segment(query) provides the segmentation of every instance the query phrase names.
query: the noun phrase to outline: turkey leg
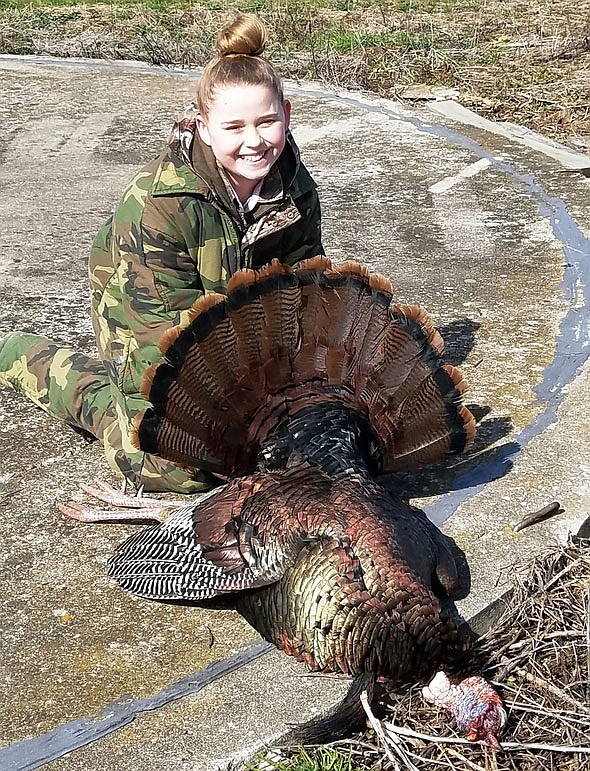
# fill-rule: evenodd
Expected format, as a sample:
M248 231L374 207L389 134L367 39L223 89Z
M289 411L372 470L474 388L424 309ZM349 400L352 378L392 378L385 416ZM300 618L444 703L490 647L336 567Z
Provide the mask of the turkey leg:
M95 480L93 484L80 483L80 487L86 494L115 508L105 509L89 504L84 504L73 501L57 504L58 509L69 518L85 523L111 522L166 521L172 511L185 504L178 502L143 498L141 489L134 495L127 495L124 490L118 490L99 480Z

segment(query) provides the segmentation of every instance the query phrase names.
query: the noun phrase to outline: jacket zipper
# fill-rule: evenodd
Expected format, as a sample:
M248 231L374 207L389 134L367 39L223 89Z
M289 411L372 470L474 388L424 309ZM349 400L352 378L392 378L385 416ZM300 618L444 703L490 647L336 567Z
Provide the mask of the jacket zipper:
M206 199L216 207L220 212L228 217L232 225L236 238L235 244L237 252L238 270L251 267L252 259L253 244L243 249L241 245L242 237L245 231L243 227L245 224L234 211L225 206L222 200L216 194L213 190L209 189ZM228 246L233 246L234 244L227 242Z

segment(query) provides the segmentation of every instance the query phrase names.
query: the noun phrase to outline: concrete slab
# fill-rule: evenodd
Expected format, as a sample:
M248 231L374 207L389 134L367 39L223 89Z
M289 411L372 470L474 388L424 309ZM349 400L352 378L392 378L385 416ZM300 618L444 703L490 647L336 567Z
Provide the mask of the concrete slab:
M590 179L557 172L561 165L587 167L590 160L512 126L493 124L445 102L416 110L360 94L330 92L314 84L292 84L287 89L294 106L293 131L320 187L324 214L324 243L333 259L356 257L394 280L402 300L422 303L444 333L451 362L461 365L472 385L470 397L481 420L476 446L467 457L436 469L393 479L463 547L471 567L472 592L459 609L471 619L501 593L511 564L577 529L587 515L590 481L588 276L590 251L588 210ZM287 723L309 717L331 706L347 685L340 679L306 677L290 660L258 643L255 634L235 613L153 605L127 596L105 579L105 561L128 530L114 527L86 527L63 521L53 504L76 493L78 481L110 477L99 447L53 422L13 393L0 391L0 530L5 545L1 555L3 636L0 642L0 676L7 693L0 719L0 768L18 771L45 766L52 769L218 769L282 734ZM17 328L42 333L86 351L93 351L85 264L90 242L136 168L159 151L175 114L190 97L196 75L131 65L0 57L0 335ZM510 527L522 515L555 499L565 505L566 515L516 535Z

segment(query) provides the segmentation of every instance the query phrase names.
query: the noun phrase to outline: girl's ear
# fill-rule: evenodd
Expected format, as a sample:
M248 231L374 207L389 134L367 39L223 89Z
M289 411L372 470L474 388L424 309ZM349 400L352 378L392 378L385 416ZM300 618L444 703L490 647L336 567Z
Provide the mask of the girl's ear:
M196 117L196 123L200 138L203 142L209 146L211 146L211 142L208 129L206 124L201 115Z
M287 131L289 127L290 123L291 105L290 101L285 100L283 106L285 118L285 131Z

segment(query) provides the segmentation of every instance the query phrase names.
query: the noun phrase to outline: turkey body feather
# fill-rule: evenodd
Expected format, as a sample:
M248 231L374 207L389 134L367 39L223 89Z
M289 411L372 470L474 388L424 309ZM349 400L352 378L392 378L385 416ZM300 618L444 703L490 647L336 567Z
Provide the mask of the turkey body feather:
M135 421L135 443L191 469L196 466L225 474L230 481L199 502L180 506L165 523L139 531L127 539L111 558L109 572L124 589L151 599L198 602L220 596L232 596L236 607L263 636L315 670L373 674L393 685L424 678L440 667L461 667L470 644L440 603L457 585L457 569L446 539L422 512L409 506L379 483L379 472L415 467L463 450L473 440L475 421L461 400L466 386L460 371L443 363L443 341L422 308L394 304L392 284L353 262L336 267L320 256L293 269L275 262L260 272L245 271L231 278L227 296L209 295L196 302L188 328L172 330L161 343L164 361L150 372L143 387L153 406Z

